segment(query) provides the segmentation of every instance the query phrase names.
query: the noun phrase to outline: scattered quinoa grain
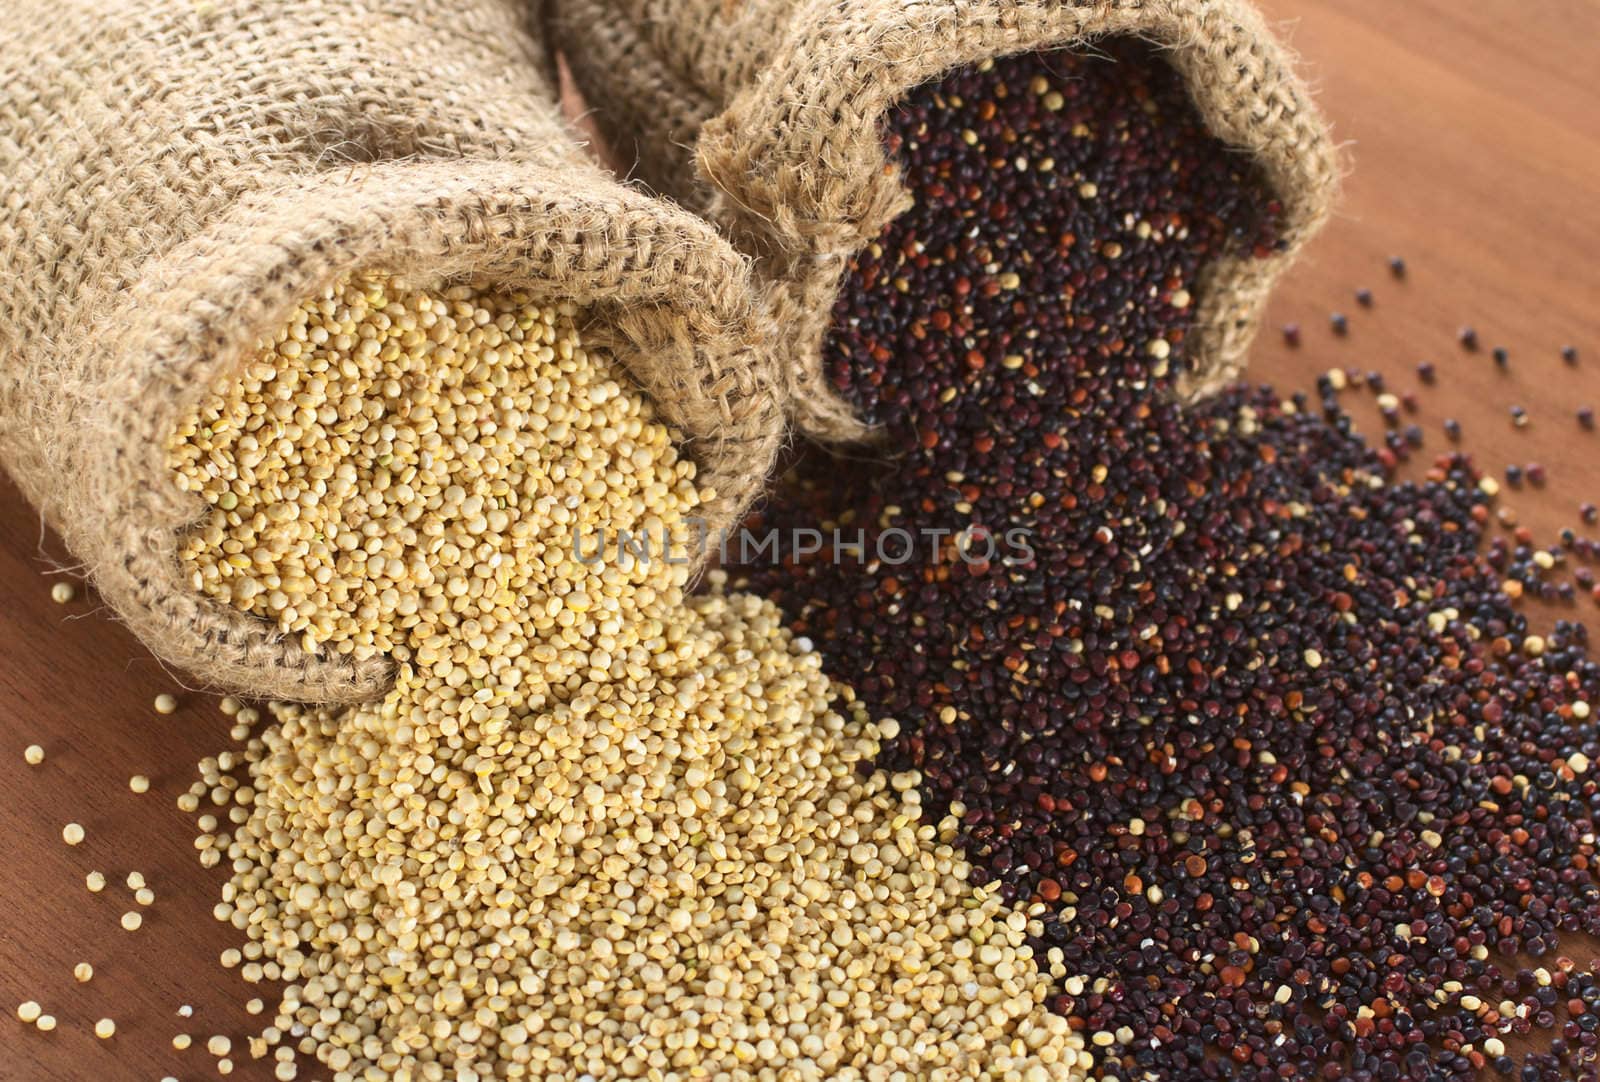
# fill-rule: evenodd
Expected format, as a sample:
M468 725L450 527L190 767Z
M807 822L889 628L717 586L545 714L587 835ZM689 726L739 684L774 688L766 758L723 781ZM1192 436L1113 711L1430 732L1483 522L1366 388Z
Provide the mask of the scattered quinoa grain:
M155 697L153 705L158 714L169 715L176 711L179 704L175 696L169 693L160 693Z
M1197 362L1187 330L1141 302L1193 284L1207 221L1238 198L1241 178L1208 172L1203 147L1141 127L1110 160L1073 145L1077 123L1101 141L1174 104L1117 53L1114 76L1061 53L955 72L912 93L884 130L912 204L852 261L835 307L824 366L835 390L896 449L892 462L809 454L759 516L759 529L820 526L875 533L1029 529L1030 556L960 564L934 539L904 562L756 557L738 567L819 648L827 671L898 728L873 765L905 779L987 886L1026 909L1030 948L1052 974L1052 1001L1103 1053L1093 1068L1107 1079L1268 1078L1553 1078L1591 1075L1600 1033L1600 980L1557 952L1600 929L1595 880L1596 790L1584 767L1600 747L1577 707L1600 687L1583 627L1566 621L1534 640L1508 597L1544 570L1526 535L1483 553L1498 485L1457 453L1421 462L1398 430L1364 444L1337 398L1344 387L1383 388L1371 373L1329 373L1310 394L1234 388L1192 406L1171 401L1174 376ZM1007 161L1047 156L1097 197L1060 215L1041 174L1019 174ZM1137 242L1146 205L1193 229L1188 242L1149 252ZM992 300L990 267L1028 265L1031 289ZM1480 1062L1511 1031L1538 1048L1519 1064ZM1031 104L1059 78L1064 98L1059 132ZM1168 182L1203 175L1198 205ZM1174 345L1159 361L1143 345L1157 336ZM1422 480L1396 480L1406 462Z
M73 822L66 825L62 831L62 839L68 846L75 846L81 844L85 839L85 830L81 824Z
M975 889L943 823L924 819L913 776L861 770L881 739L866 712L784 628L774 605L727 591L719 573L705 595L687 596L688 568L673 560L578 559L608 533L652 526L680 537L704 498L671 433L604 354L579 345L573 310L465 288L429 293L370 276L343 283L298 311L284 332L175 431L168 458L182 485L213 508L180 550L200 589L331 653L394 658L396 683L382 701L346 708L275 704L244 747L202 762L190 810L208 793L219 811L197 819L200 852L232 869L218 914L248 938L223 956L245 976L287 983L262 1049L287 1035L342 1077L566 1077L751 1072L863 1075L883 1056L885 1018L918 1039L896 1047L896 1070L915 1078L960 1065L964 1073L1079 1079L1084 1041L1046 1005L1050 987L1026 943L1027 922L993 892ZM380 1013L354 1005L391 1001L403 985L406 1008ZM207 1049L223 1057L232 1043L216 1036Z
M143 794L149 791L150 786L150 782L149 778L141 774L137 774L130 777L129 782L129 789L136 794Z
M39 1004L32 1000L21 1003L16 1010L16 1017L25 1024L32 1024L37 1021L43 1012Z
M96 1037L103 1040L111 1038L116 1033L116 1026L114 1020L107 1018L101 1018L94 1023L94 1032Z
M86 962L80 962L75 965L72 972L75 980L79 983L85 983L91 980L94 974L93 966Z
M125 931L132 932L137 931L142 925L142 915L136 911L128 911L123 914L120 919L120 925Z
M45 755L44 749L40 745L34 744L30 744L24 750L24 761L29 765L39 765L44 761Z
M69 603L76 597L76 590L72 583L65 581L56 581L51 588L51 598L55 603L64 605Z

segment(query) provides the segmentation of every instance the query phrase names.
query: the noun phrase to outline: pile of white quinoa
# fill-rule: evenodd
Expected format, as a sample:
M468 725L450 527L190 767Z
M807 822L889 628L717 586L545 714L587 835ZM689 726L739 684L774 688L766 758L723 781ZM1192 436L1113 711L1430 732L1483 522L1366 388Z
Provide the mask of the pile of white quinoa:
M274 705L241 749L207 761L188 801L227 804L227 824L203 816L202 856L232 869L217 912L247 936L238 956L248 978L286 981L275 1019L251 1045L257 1055L276 1045L278 1078L296 1078L295 1050L320 1060L338 1081L665 1078L792 1079L1081 1079L1092 1063L1079 1035L1043 1006L1051 984L1025 944L1028 919L968 883L968 867L948 843L955 824L922 821L914 777L867 772L879 731L766 601L721 591L686 596L687 566L669 560L579 559L573 539L621 530L676 533L704 498L668 430L607 359L580 347L572 311L493 291L410 289L373 275L342 284L298 311L281 334L174 432L168 455L175 476L212 508L182 550L198 588L300 635L310 649L395 659L398 680L382 702L342 709Z

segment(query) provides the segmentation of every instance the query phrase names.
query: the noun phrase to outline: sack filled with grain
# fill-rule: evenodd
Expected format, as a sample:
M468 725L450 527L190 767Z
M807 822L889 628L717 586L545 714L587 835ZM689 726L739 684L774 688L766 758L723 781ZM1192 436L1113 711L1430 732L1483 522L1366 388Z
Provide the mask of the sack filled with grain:
M823 349L840 283L855 255L911 204L898 164L883 146L886 118L911 92L957 69L1046 50L1092 51L1111 39L1138 38L1155 46L1154 61L1175 67L1206 130L1250 162L1274 200L1275 243L1262 252L1243 239L1209 261L1200 274L1180 390L1197 395L1237 376L1272 284L1329 211L1337 176L1336 154L1323 121L1257 10L1240 0L551 0L552 41L563 51L604 135L624 157L637 157L636 175L659 191L708 213L774 284L774 305L787 329L784 368L792 411L802 428L821 439L858 439L865 429L824 377Z
M384 659L308 653L298 638L197 591L176 557L181 537L205 510L199 497L180 490L164 458L164 442L216 380L238 370L297 308L355 273L374 272L427 283L476 282L577 308L585 343L609 351L682 439L703 487L716 490L706 518L729 522L760 487L781 438L782 411L746 261L694 215L626 189L590 163L564 124L525 5L507 0L279 0L266 4L226 0L15 0L0 35L0 461L88 571L102 596L156 654L212 686L261 696L316 701L360 700L381 691L389 675Z

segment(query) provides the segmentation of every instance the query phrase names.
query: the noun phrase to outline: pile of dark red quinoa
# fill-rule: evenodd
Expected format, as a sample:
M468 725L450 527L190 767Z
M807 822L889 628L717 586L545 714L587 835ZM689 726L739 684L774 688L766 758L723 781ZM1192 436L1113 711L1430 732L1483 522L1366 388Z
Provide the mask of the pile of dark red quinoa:
M1592 869L1600 744L1590 713L1600 682L1578 624L1532 635L1479 550L1487 499L1464 458L1443 458L1420 484L1392 477L1399 445L1369 450L1326 387L1320 400L1241 387L1194 408L1172 398L1199 268L1224 245L1269 245L1274 212L1244 160L1207 137L1171 68L1144 45L1108 44L1096 55L1030 54L963 71L913 92L886 134L917 202L857 259L841 295L827 357L837 390L884 430L881 450L804 457L759 527L863 530L867 553L913 546L908 559L859 561L842 552L744 569L879 715L900 723L878 765L921 772L931 814L962 813L962 844L981 875L1035 913L1035 948L1067 975L1053 1006L1088 1027L1108 1078L1472 1078L1486 1067L1524 1079L1594 1077L1600 983L1560 953L1563 937L1600 931L1600 896ZM1506 1044L1533 1030L1538 1053L1512 1058Z

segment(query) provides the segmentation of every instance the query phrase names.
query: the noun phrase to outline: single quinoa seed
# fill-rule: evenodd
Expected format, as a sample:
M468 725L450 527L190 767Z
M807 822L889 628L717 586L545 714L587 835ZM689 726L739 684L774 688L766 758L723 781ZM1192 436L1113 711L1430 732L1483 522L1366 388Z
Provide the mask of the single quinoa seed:
M70 603L76 597L76 589L72 583L65 581L56 581L51 588L51 598L55 603L63 605Z
M45 752L42 746L35 744L30 744L24 750L23 757L26 764L33 766L41 765L45 758Z
M176 697L169 693L160 693L154 699L153 706L158 714L169 715L177 711L178 703Z
M84 827L76 822L65 824L62 830L62 839L68 846L77 846L85 840L86 834Z
M115 1022L109 1018L102 1018L95 1022L94 1027L94 1032L96 1037L103 1040L109 1039L115 1035L116 1027Z
M72 972L75 981L79 983L86 983L93 978L94 972L92 965L86 962L80 962L75 965Z

